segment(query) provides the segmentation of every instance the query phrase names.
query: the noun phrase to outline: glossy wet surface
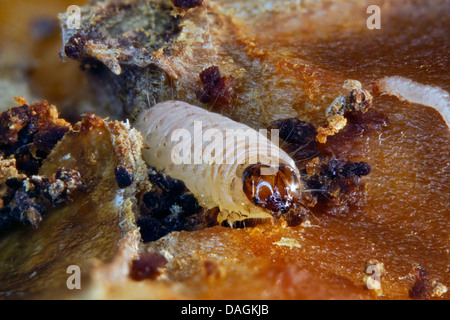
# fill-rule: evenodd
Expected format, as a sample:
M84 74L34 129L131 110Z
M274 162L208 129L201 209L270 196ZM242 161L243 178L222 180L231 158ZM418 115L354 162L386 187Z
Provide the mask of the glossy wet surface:
M384 264L386 273L382 280L383 298L407 298L415 280L413 269L416 263L427 269L433 279L448 286L450 282L450 244L449 240L450 220L449 202L450 198L450 132L438 112L430 108L401 101L394 97L374 93L373 110L360 125L350 123L346 129L328 140L326 149L342 159L367 162L373 169L366 178L367 204L361 208L354 208L346 216L328 216L314 209L310 221L313 227L283 228L277 225L237 231L234 236L218 227L207 231L210 245L223 248L223 256L231 255L238 249L227 242L246 243L246 250L250 250L255 257L246 259L235 258L244 270L256 265L263 269L273 266L269 261L291 265L320 274L332 282L349 284L341 295L350 294L352 285L361 289L365 262L376 260ZM259 45L271 54L262 58L268 69L275 68L286 77L284 83L277 83L260 98L269 104L274 102L271 96L277 93L278 87L284 95L294 81L304 86L296 93L290 88L290 96L283 95L284 101L292 99L298 102L294 105L301 118L319 125L323 123L323 110L333 93L338 92L344 79L358 79L368 90L381 77L395 75L407 77L421 83L438 86L446 90L450 90L449 69L449 2L424 5L421 9L412 5L399 6L387 12L381 30L362 30L351 32L322 34L320 39L297 38L294 32L280 37L272 36L269 44L261 32ZM296 239L302 247L283 250L273 246L274 240L282 237ZM200 240L205 241L201 231L196 234L183 235L187 242ZM262 280L262 275L248 273L248 277L256 282L262 281L268 285L272 280ZM170 241L151 246L159 249L171 247ZM214 248L201 251L205 257L213 256ZM320 105L314 114L309 107L311 101ZM304 292L293 291L291 297L303 297ZM245 240L250 235L258 234L258 241ZM250 288L248 293L241 293L244 298L256 293ZM304 280L314 288L313 280L305 276ZM234 240L220 241L224 234ZM186 255L172 247L182 258ZM175 267L174 274L183 277ZM330 285L329 298L334 295ZM316 293L321 291L318 283Z
M373 169L366 178L367 204L343 216L330 216L313 209L309 226L286 228L280 221L243 229L216 227L193 232L175 232L145 247L165 254L168 261L162 282L179 286L166 297L211 298L325 298L375 298L373 292L362 288L364 264L371 259L384 263L386 273L382 280L383 298L406 299L414 283L413 268L418 263L428 270L431 278L450 287L450 210L450 133L440 115L431 108L400 101L396 97L374 94L373 105L374 113L360 125L352 124L338 135L328 138L327 149L343 160L366 161ZM427 85L434 85L450 92L450 37L449 2L439 1L419 4L400 1L382 8L382 30L368 30L360 26L350 27L360 20L348 20L349 28L345 28L345 19L352 16L351 10L341 13L342 25L337 28L324 20L324 28L310 31L294 17L300 31L277 28L277 20L254 25L254 30L241 29L260 36L246 40L239 31L236 37L239 43L230 43L229 47L240 52L233 57L239 61L244 51L248 56L243 64L249 75L237 87L238 100L234 110L224 110L239 120L250 123L261 123L278 113L290 117L293 106L300 118L322 126L325 119L324 110L342 90L343 80L358 79L367 90L381 77L399 75ZM305 24L312 21L310 29L320 25L316 18L305 15ZM145 286L128 291L145 298ZM205 264L215 266L212 278L210 272L205 272ZM43 92L51 97L55 94L49 86ZM146 282L150 293L154 282ZM119 298L125 291L120 289L116 292ZM358 13L358 17L367 17L364 11ZM449 299L448 291L442 298ZM160 290L162 296L168 292Z

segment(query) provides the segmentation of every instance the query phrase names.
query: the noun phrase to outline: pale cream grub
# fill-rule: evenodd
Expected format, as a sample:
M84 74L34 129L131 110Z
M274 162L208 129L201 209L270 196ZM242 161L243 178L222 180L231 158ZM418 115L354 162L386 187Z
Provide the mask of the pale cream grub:
M253 129L223 116L180 101L166 101L141 112L136 121L136 127L141 133L148 148L143 151L144 160L149 164L163 170L169 175L184 182L189 189L197 198L200 204L207 208L219 207L221 212L218 218L219 222L226 220L230 222L240 221L249 218L271 218L270 210L250 200L248 195L244 191L244 176L251 164L248 159L258 159L262 165L273 165L282 166L286 176L294 177L292 185L287 186L288 193L300 193L299 173L292 158L264 136ZM258 138L258 143L246 143L246 139L240 139L236 143L225 140L226 134L216 135L216 139L195 143L196 132L195 127L197 122L201 122L204 132L212 129L223 133L227 130L254 133ZM220 150L214 145L219 145L226 150L222 153L233 151L235 161L196 161L195 157L199 154L211 154L208 150ZM174 163L173 154L174 147L182 150L185 146L193 152L189 155L193 161L186 163ZM188 132L194 139L184 140L173 139L173 132ZM266 183L266 190L276 187Z

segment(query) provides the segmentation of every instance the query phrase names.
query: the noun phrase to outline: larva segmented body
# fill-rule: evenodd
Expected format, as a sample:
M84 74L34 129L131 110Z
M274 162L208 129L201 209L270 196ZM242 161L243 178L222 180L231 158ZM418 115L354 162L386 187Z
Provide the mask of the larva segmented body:
M164 170L166 174L183 181L189 189L197 198L200 204L207 208L220 207L220 213L218 218L219 222L226 220L230 222L240 221L249 218L267 218L286 211L298 201L300 190L299 173L294 161L283 151L254 129L225 117L179 101L166 101L141 112L136 121L136 128L143 134L145 144L150 148L143 151L144 160L151 165ZM231 139L227 140L227 132L247 132L258 136L258 143L249 143L245 138L240 140ZM195 144L199 122L206 137L209 130L212 135ZM173 154L184 154L185 150L191 151L185 162L178 164ZM216 161L205 162L205 158L212 155L212 149L217 156ZM274 168L273 163L277 164L271 175L266 175L265 169ZM204 157L199 164L197 157L200 151ZM192 138L187 140L180 139L182 133ZM229 158L224 157L235 154Z

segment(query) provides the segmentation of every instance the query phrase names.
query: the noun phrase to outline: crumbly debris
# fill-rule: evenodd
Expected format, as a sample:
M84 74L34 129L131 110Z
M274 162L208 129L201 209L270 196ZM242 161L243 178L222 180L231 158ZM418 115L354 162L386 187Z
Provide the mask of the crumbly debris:
M105 128L111 132L111 140L115 153L121 164L115 167L116 180L121 188L129 187L134 181L136 176L140 179L147 176L147 168L140 155L140 150L142 146L142 138L136 130L130 128L129 124L114 122L105 123L103 119L92 113L87 113L73 128L63 120L57 118L58 114L54 106L49 106L45 103L28 107L26 105L8 110L1 115L1 125L0 130L5 133L3 143L0 147L0 152L3 153L0 159L0 197L1 223L0 230L5 231L20 223L29 223L36 229L39 225L48 208L61 205L72 201L70 196L75 190L86 191L86 185L80 172L69 168L61 167L49 176L36 175L44 157L35 163L33 170L19 170L22 168L16 163L23 163L22 152L9 155L10 150L30 148L30 152L25 155L29 158L32 156L31 151L37 149L40 155L48 155L55 144L54 128L59 124L65 129L57 132L64 132L69 131L73 133L87 134L93 130ZM85 161L93 165L97 162L94 153L89 153L86 157ZM140 190L149 190L150 181L140 183ZM30 131L34 134L24 140L23 136L29 135ZM33 143L24 144L32 138ZM5 160L5 156L11 157Z
M306 222L308 218L309 214L309 210L306 208L300 205L297 206L297 207L287 212L284 216L288 226L293 227L298 226Z
M310 206L313 207L319 204L323 207L324 211L332 215L340 215L349 212L351 206L362 206L365 202L364 182L360 178L370 173L371 169L370 165L364 162L356 162L340 160L334 157L320 157L311 160L301 172L303 181L306 189L303 195L303 201Z
M184 183L180 180L174 179L166 175L162 172L150 167L149 172L149 180L155 188L152 191L144 193L141 199L140 211L141 215L137 222L138 226L140 227L142 238L144 242L153 241L158 239L173 231L179 231L188 229L189 224L186 218L199 213L201 208L196 199L187 189Z
M327 126L318 128L317 140L321 143L326 143L327 139L328 136L332 136L334 135L343 129L347 124L347 120L344 116L340 115L332 115L334 116L330 116L327 120L328 122Z
M317 139L317 130L311 123L294 118L289 118L287 119L277 120L268 127L271 129L279 129L279 138L280 138L289 145L283 143L282 145L287 153L300 164L302 162L318 155L320 151Z
M309 175L319 175L326 171L329 176L339 176L346 177L351 175L362 176L369 174L371 170L370 166L364 162L359 162L345 161L339 160L335 158L327 159L315 158L306 164L307 169L306 173Z
M84 184L78 171L61 167L50 177L37 175L43 161L66 133L72 130L72 126L63 119L59 119L59 114L55 106L49 104L45 101L28 105L24 99L20 97L15 100L23 105L4 111L0 116L0 194L1 224L0 229L3 233L16 225L23 223L28 223L37 228L46 212L48 207L55 206L71 201L70 194L75 190L84 190Z
M236 80L231 76L221 76L220 69L216 66L211 66L200 73L200 79L203 86L203 91L197 91L196 94L198 99L203 103L207 103L212 102L213 104L218 103L218 104L226 106L231 104L235 98L235 92Z
M437 281L436 278L432 277L429 271L418 263L413 268L414 283L409 291L409 297L413 299L424 300L424 299L439 298L448 291L448 288L443 284Z
M74 127L74 131L78 131L85 134L89 132L95 128L104 126L104 122L102 118L98 116L97 116L93 113L87 113L80 122L77 123Z
M42 220L42 217L46 212L45 206L38 202L36 197L31 196L23 190L19 190L15 192L14 199L9 206L11 209L10 216L14 217L22 222L29 222L36 229Z
M279 137L283 140L282 147L294 160L301 174L304 187L301 202L310 208L319 205L326 212L333 215L346 214L352 206L359 206L365 203L364 181L360 178L370 173L371 168L367 163L347 161L338 159L324 148L319 139L321 127L317 130L312 124L293 118L274 121L269 128L279 129ZM308 216L308 209L300 205L288 213L285 218L289 226L295 226L304 222ZM341 118L347 121L343 116L337 115Z
M26 175L20 174L17 170L16 165L16 161L14 158L6 159L0 156L0 209L4 206L3 198L7 195L8 191L8 185L14 184L15 181L19 181L25 179Z
M10 249L2 253L3 260L0 266L0 296L5 297L5 292L16 298L21 294L29 296L36 294L65 296L75 294L67 291L66 281L67 277L61 271L74 263L88 274L91 281L85 282L86 290L80 294L89 295L90 288L99 288L91 282L100 274L108 279L109 283L117 284L118 280L127 281L132 260L138 257L140 235L135 223L134 211L137 207L137 182L133 181L134 186L119 190L114 175L114 169L123 162L144 166L145 176L135 176L136 180L147 180L147 169L141 158L140 150L143 146L129 129L130 149L120 151L129 153L131 158L135 157L134 162L116 151L128 144L120 141L127 133L119 134L113 139L113 132L125 130L126 126L116 126L108 132L110 123L90 114L84 119L58 143L39 169L39 174L26 176L24 180L10 179L6 181L12 197L0 213L0 225L2 245ZM36 205L43 205L48 213L41 212ZM37 232L32 230L31 223L38 224ZM133 173L140 173L141 169L133 166ZM78 192L83 190L83 181L86 185L85 193ZM39 215L33 216L33 208ZM37 277L29 278L37 272ZM21 221L20 212L24 213ZM17 225L20 229L12 229ZM42 220L39 225L39 216Z
M59 117L56 107L44 101L28 105L24 98L19 97L15 100L22 105L7 110L0 115L0 219L0 231L4 232L21 223L28 223L37 228L49 206L48 199L55 205L69 200L68 196L71 191L80 187L73 179L81 181L80 177L75 175L67 169L62 168L50 179L36 175L43 161L55 146L72 127L69 123Z
M81 177L81 175L78 171L66 168L62 167L64 168L59 168L55 174L47 180L40 177L33 176L32 178L35 182L38 178L42 189L46 197L49 198L53 206L57 206L71 201L70 194L75 190L84 191L86 186L85 183Z
M24 128L29 121L28 112L28 105L21 105L23 106L13 108L7 111L3 112L0 116L0 144L3 146L7 145L11 145L17 142L18 138L19 131Z
M21 192L17 193L17 191L23 187L23 182L26 178L26 174L19 174L16 167L16 161L14 158L8 159L4 159L0 156L0 234L1 234L9 230L14 226L20 224L22 217L27 220L28 216L32 222L39 223L39 213L44 211L42 207L38 206L36 202L28 197L26 193ZM16 210L13 211L10 203L16 203Z
M328 136L333 136L344 128L347 124L347 118L349 114L360 113L366 113L372 106L372 95L367 91L362 89L360 81L354 80L347 80L344 84L344 88L351 91L347 95L336 98L327 110L327 120L328 124L326 126L318 128L317 140L321 143L326 143Z
M351 91L347 95L336 98L333 102L329 107L327 111L327 116L341 115L343 116L347 113L357 112L361 112L365 113L372 107L372 103L373 97L367 90L363 90L360 82L356 80L346 80L343 86L346 89Z
M72 201L71 195L75 190L86 191L86 185L79 171L60 166L54 173L49 173L45 176L37 174L44 158L52 149L58 139L68 131L85 135L94 130L109 130L111 134L111 141L116 155L120 162L115 168L116 180L121 188L129 187L134 181L136 176L138 181L147 176L147 168L140 155L140 150L142 146L142 138L136 130L130 128L129 123L111 122L106 123L103 119L92 113L86 114L82 120L73 127L64 120L58 118L58 113L55 107L42 102L41 104L26 105L8 110L1 115L1 128L4 139L0 145L1 158L0 187L1 230L5 231L17 224L28 223L37 228L42 220L48 208L61 205ZM31 151L37 149L36 153L42 157L35 162L32 170L23 170L20 164L24 162L23 151L9 154L16 149L21 150L27 150L26 159L34 159ZM93 165L97 162L94 153L86 154L85 161ZM149 190L150 181L140 183L140 190Z
M39 168L44 160L53 148L72 127L67 121L59 118L59 114L55 106L49 105L45 100L39 103L25 104L18 107L11 108L0 115L0 154L7 158L11 157L15 158L17 170L28 175L37 174ZM16 100L22 102L26 102L23 98Z
M2 199L1 213L4 224L0 229L7 231L14 225L18 223L30 223L34 228L38 227L49 207L54 206L58 206L71 201L70 194L76 190L85 191L85 185L78 171L65 168L60 168L49 178L37 175L29 177L23 178L23 176L8 179L0 188L7 189Z

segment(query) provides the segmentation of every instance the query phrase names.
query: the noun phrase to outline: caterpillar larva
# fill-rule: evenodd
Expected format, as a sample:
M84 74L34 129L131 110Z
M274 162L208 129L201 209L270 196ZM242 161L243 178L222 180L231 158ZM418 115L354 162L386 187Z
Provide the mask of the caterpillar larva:
M163 170L172 177L182 180L198 200L201 205L207 208L220 207L220 212L218 219L220 223L225 220L231 223L249 218L267 218L287 211L297 203L301 192L300 175L294 161L283 151L270 141L264 135L249 127L218 114L178 101L166 101L141 112L136 121L136 127L143 135L145 144L150 148L143 150L144 160L149 164ZM245 138L244 135L258 138L256 142Z

